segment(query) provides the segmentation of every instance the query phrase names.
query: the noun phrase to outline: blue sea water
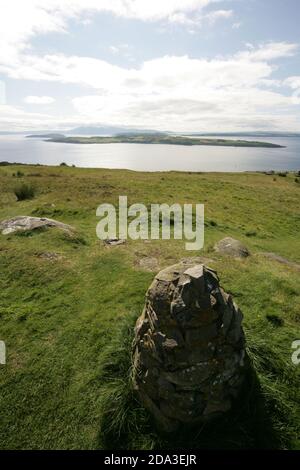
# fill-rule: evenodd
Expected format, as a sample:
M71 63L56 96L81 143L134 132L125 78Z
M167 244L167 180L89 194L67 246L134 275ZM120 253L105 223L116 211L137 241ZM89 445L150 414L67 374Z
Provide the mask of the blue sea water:
M18 135L0 135L0 161L50 165L58 165L63 162L81 167L94 167L128 169L138 171L167 171L171 170L184 171L216 171L225 172L264 171L273 170L278 171L291 170L289 171L300 170L300 137L255 138L238 136L237 139L268 141L285 146L285 148L254 148L234 147L194 146L131 144L96 144L92 145L76 144L69 144L46 142L41 139L33 139Z

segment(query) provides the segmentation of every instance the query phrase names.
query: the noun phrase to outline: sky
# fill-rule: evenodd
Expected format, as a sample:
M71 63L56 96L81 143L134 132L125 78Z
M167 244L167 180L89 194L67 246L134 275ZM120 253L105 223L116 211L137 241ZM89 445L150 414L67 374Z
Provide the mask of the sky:
M0 131L44 130L49 129L62 130L84 125L112 125L182 132L300 131L300 0L0 0Z

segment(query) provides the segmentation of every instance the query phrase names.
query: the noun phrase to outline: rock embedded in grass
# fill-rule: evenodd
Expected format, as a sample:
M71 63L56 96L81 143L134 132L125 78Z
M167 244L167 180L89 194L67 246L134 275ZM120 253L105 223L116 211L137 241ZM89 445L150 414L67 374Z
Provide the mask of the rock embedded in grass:
M126 240L122 239L114 238L110 239L107 239L103 240L104 245L109 246L117 246L122 245L126 243Z
M300 269L300 264L296 262L292 261L289 260L275 253L264 252L262 253L258 253L258 255L260 255L266 258L279 263L282 264L286 265L299 271Z
M247 247L240 242L240 241L230 237L226 237L215 244L214 249L218 253L226 255L237 258L245 258L251 255Z
M63 257L61 254L54 252L39 252L35 253L35 255L37 258L48 261L58 261L63 259Z
M156 257L143 257L142 258L138 260L137 265L139 268L149 272L157 272L157 271L159 268L159 263Z
M45 227L55 227L60 229L66 232L70 233L74 230L71 226L55 220L46 218L42 218L26 216L18 216L10 219L4 220L0 223L0 230L2 233L2 235L6 235L11 234L17 232L22 232L31 231Z
M180 264L169 267L157 274L147 293L144 311L136 323L133 347L133 384L143 405L148 409L155 419L159 428L167 432L174 432L183 424L190 425L207 421L230 410L234 401L238 395L245 375L246 366L245 357L245 341L242 326L242 314L229 295L220 287L218 277L215 271L200 264Z

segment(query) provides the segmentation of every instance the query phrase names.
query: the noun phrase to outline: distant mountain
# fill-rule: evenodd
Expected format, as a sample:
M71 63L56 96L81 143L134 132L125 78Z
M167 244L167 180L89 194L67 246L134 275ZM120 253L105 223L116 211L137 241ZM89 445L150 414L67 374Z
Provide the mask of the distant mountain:
M66 134L87 135L95 136L99 135L103 135L136 134L159 134L163 135L167 133L163 132L160 132L156 130L140 129L136 129L127 127L107 126L92 127L88 126L84 126L76 128L63 132Z
M30 138L43 138L54 139L63 138L64 136L64 134L58 133L49 133L47 134L34 134L28 135L25 137Z
M29 133L30 132L32 132L32 130L27 132L23 131L25 132L17 131L0 131L0 136L11 135L11 136L16 135L25 135Z
M0 135L26 135L31 138L37 137L48 137L52 134L53 135L75 135L98 136L107 136L123 134L156 134L164 135L168 133L155 130L145 129L137 129L129 127L115 126L104 126L81 126L76 128L65 130L39 130L35 131L31 130L25 131L0 131Z
M300 132L276 131L264 131L224 132L221 131L217 132L205 132L201 131L197 132L189 132L159 131L151 129L137 129L124 126L104 126L83 126L67 130L39 130L35 131L31 130L25 131L0 131L0 135L30 135L30 137L49 137L49 135L54 134L93 136L104 136L148 134L165 135L174 135L199 136L207 136L216 137L220 136L235 137L256 137L260 138L283 137L300 137Z
M258 138L265 137L300 137L300 133L295 132L275 131L259 131L232 132L221 132L222 131L215 133L210 132L203 133L205 132L184 133L181 133L181 134L193 136L212 136L245 137L260 137Z
M22 131L0 131L0 135L23 135L33 137L37 137L45 135L54 134L60 134L65 131L51 130L42 130L34 131L31 129L32 130Z
M164 135L178 135L201 136L211 136L246 137L300 137L300 133L295 132L265 131L225 132L189 132L159 131L152 129L137 129L124 126L102 126L83 126L61 132L67 135L73 134L74 135L99 136L129 135L149 134Z

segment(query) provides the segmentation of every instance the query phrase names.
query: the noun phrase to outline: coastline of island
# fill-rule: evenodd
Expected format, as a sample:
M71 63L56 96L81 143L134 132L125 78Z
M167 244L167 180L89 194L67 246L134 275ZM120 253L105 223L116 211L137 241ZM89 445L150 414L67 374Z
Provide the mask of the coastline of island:
M177 136L157 134L123 134L125 135L105 136L93 136L89 137L56 135L42 136L43 138L48 137L45 142L78 144L99 144L122 143L149 144L181 145L186 146L196 146L194 145L205 146L248 147L261 148L285 148L284 146L277 144L267 142L240 140L236 140L217 138L200 138L181 136Z

